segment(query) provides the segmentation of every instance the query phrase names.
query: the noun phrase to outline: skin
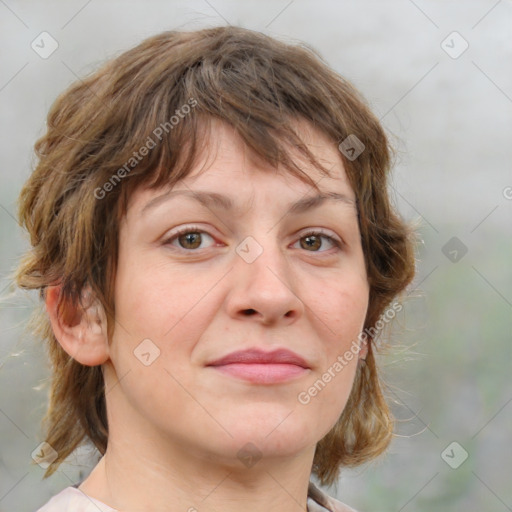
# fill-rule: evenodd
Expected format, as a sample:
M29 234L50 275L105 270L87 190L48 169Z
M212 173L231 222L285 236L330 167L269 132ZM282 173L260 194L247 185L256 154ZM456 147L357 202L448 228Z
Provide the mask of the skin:
M83 364L103 364L109 427L109 441L106 453L80 487L84 493L125 512L182 510L266 512L306 510L307 489L316 445L336 423L348 399L359 358L365 356L366 346L305 406L298 401L298 395L312 386L351 346L363 327L368 305L369 291L353 193L336 145L305 122L298 125L302 138L332 175L326 178L308 162L300 164L322 190L342 193L353 202L327 201L317 208L298 214L285 214L287 204L317 193L311 186L284 172L278 172L256 163L231 128L217 122L210 148L189 177L175 185L174 190L213 191L227 195L242 209L234 214L212 206L207 208L185 196L168 197L142 213L144 206L167 191L140 189L133 194L119 233L120 248L115 290L116 324L112 341L107 341L105 316L97 303L82 314L73 310L66 321L57 314L58 286L48 289L47 308L56 336L65 350ZM253 347L291 349L307 361L309 370L283 383L255 384L219 372L205 364L230 352ZM244 260L235 250L250 235L263 251L251 264ZM134 354L142 340L151 340L145 347L153 361L147 367ZM323 236L309 240L304 235L311 229L343 241L340 249ZM200 236L172 238L178 228L189 226ZM240 459L240 450L256 455L250 467Z

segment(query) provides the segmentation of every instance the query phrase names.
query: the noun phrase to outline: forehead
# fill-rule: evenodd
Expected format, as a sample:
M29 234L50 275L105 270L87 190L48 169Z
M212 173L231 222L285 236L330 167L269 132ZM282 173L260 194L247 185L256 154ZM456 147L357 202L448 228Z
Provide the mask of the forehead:
M290 171L280 165L276 169L263 161L249 149L247 145L231 126L221 121L212 120L203 148L197 154L195 164L188 175L171 186L165 186L157 189L141 188L135 190L130 199L128 209L140 213L153 198L157 198L172 190L190 191L204 189L215 190L224 195L247 197L248 189L252 198L260 188L263 195L270 190L279 190L283 200L287 197L292 198L315 195L324 192L328 194L341 194L350 200L355 201L355 196L347 176L340 153L335 143L326 135L312 126L306 121L294 121L293 126L300 138L321 165L328 171L328 175L318 169L295 148L291 148L290 155L301 170L305 174L313 181L314 185L308 183L306 179L292 175Z

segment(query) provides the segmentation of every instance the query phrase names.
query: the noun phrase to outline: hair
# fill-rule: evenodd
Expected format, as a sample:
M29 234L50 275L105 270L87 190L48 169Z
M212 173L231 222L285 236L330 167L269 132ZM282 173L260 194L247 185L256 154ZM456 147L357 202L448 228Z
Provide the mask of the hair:
M415 271L413 231L394 210L388 197L387 182L393 151L384 130L358 91L325 63L315 51L303 44L288 44L258 32L231 26L189 31L167 31L150 38L103 65L98 71L73 84L55 100L48 114L46 133L34 144L38 162L19 196L19 219L30 235L31 248L24 256L16 272L16 282L21 288L39 290L42 305L48 286L61 285L60 303L84 308L83 293L88 289L105 309L109 341L115 324L114 288L118 250L118 230L132 192L140 187L156 188L171 185L188 176L203 148L212 119L232 126L250 150L250 154L276 169L278 165L318 190L316 183L295 163L297 151L325 174L329 173L313 156L294 128L294 121L306 121L338 145L351 134L364 144L364 150L355 160L339 152L357 201L359 226L369 285L369 302L364 328L373 328L393 299L412 281ZM90 440L102 455L107 450L108 430L102 366L84 366L67 354L56 339L44 307L35 312L35 331L46 343L52 369L49 403L43 422L47 441L59 455L45 472L47 478L83 441ZM358 365L350 397L337 423L316 446L312 470L323 486L335 483L341 467L360 465L384 452L393 434L393 420L384 395L375 360L375 328L369 337L366 361Z

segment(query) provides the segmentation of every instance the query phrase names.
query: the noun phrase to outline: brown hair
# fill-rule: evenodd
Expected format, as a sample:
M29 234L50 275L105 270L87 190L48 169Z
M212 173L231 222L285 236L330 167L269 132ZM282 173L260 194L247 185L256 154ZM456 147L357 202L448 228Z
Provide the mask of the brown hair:
M230 26L187 32L170 31L154 36L109 62L92 75L75 83L56 100L47 117L47 132L35 145L39 163L20 193L19 218L30 234L32 248L21 262L16 277L19 287L39 290L43 299L48 285L62 285L60 302L83 306L82 292L89 288L105 309L110 340L115 320L113 296L118 250L118 227L131 193L139 186L159 187L173 184L187 176L201 150L209 120L218 119L233 126L254 155L274 167L280 164L295 176L317 188L314 182L296 164L289 149L297 150L324 173L329 172L318 163L293 128L292 120L306 120L338 144L352 134L364 144L364 151L354 159L341 154L347 174L357 199L360 229L370 289L369 306L364 328L373 327L396 295L403 291L414 276L413 232L392 209L386 190L391 148L381 125L352 85L328 67L315 52L303 45L289 45L257 32ZM68 355L58 343L43 308L36 318L37 333L46 341L53 369L48 411L44 419L48 442L59 454L44 474L46 478L88 437L102 454L106 451L108 432L102 366L83 366ZM322 484L333 484L341 466L356 466L381 454L390 442L393 422L382 391L374 356L375 336L369 336L366 362L359 365L349 400L335 427L317 445L312 468Z

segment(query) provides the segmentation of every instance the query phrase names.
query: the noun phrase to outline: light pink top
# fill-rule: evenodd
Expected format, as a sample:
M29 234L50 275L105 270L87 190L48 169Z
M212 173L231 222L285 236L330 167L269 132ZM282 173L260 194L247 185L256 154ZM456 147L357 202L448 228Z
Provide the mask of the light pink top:
M53 497L41 508L35 512L120 512L93 498L87 495L77 488L71 486L64 489L59 493ZM343 504L337 500L329 496L322 491L310 481L308 491L307 508L308 512L356 512L355 510Z

